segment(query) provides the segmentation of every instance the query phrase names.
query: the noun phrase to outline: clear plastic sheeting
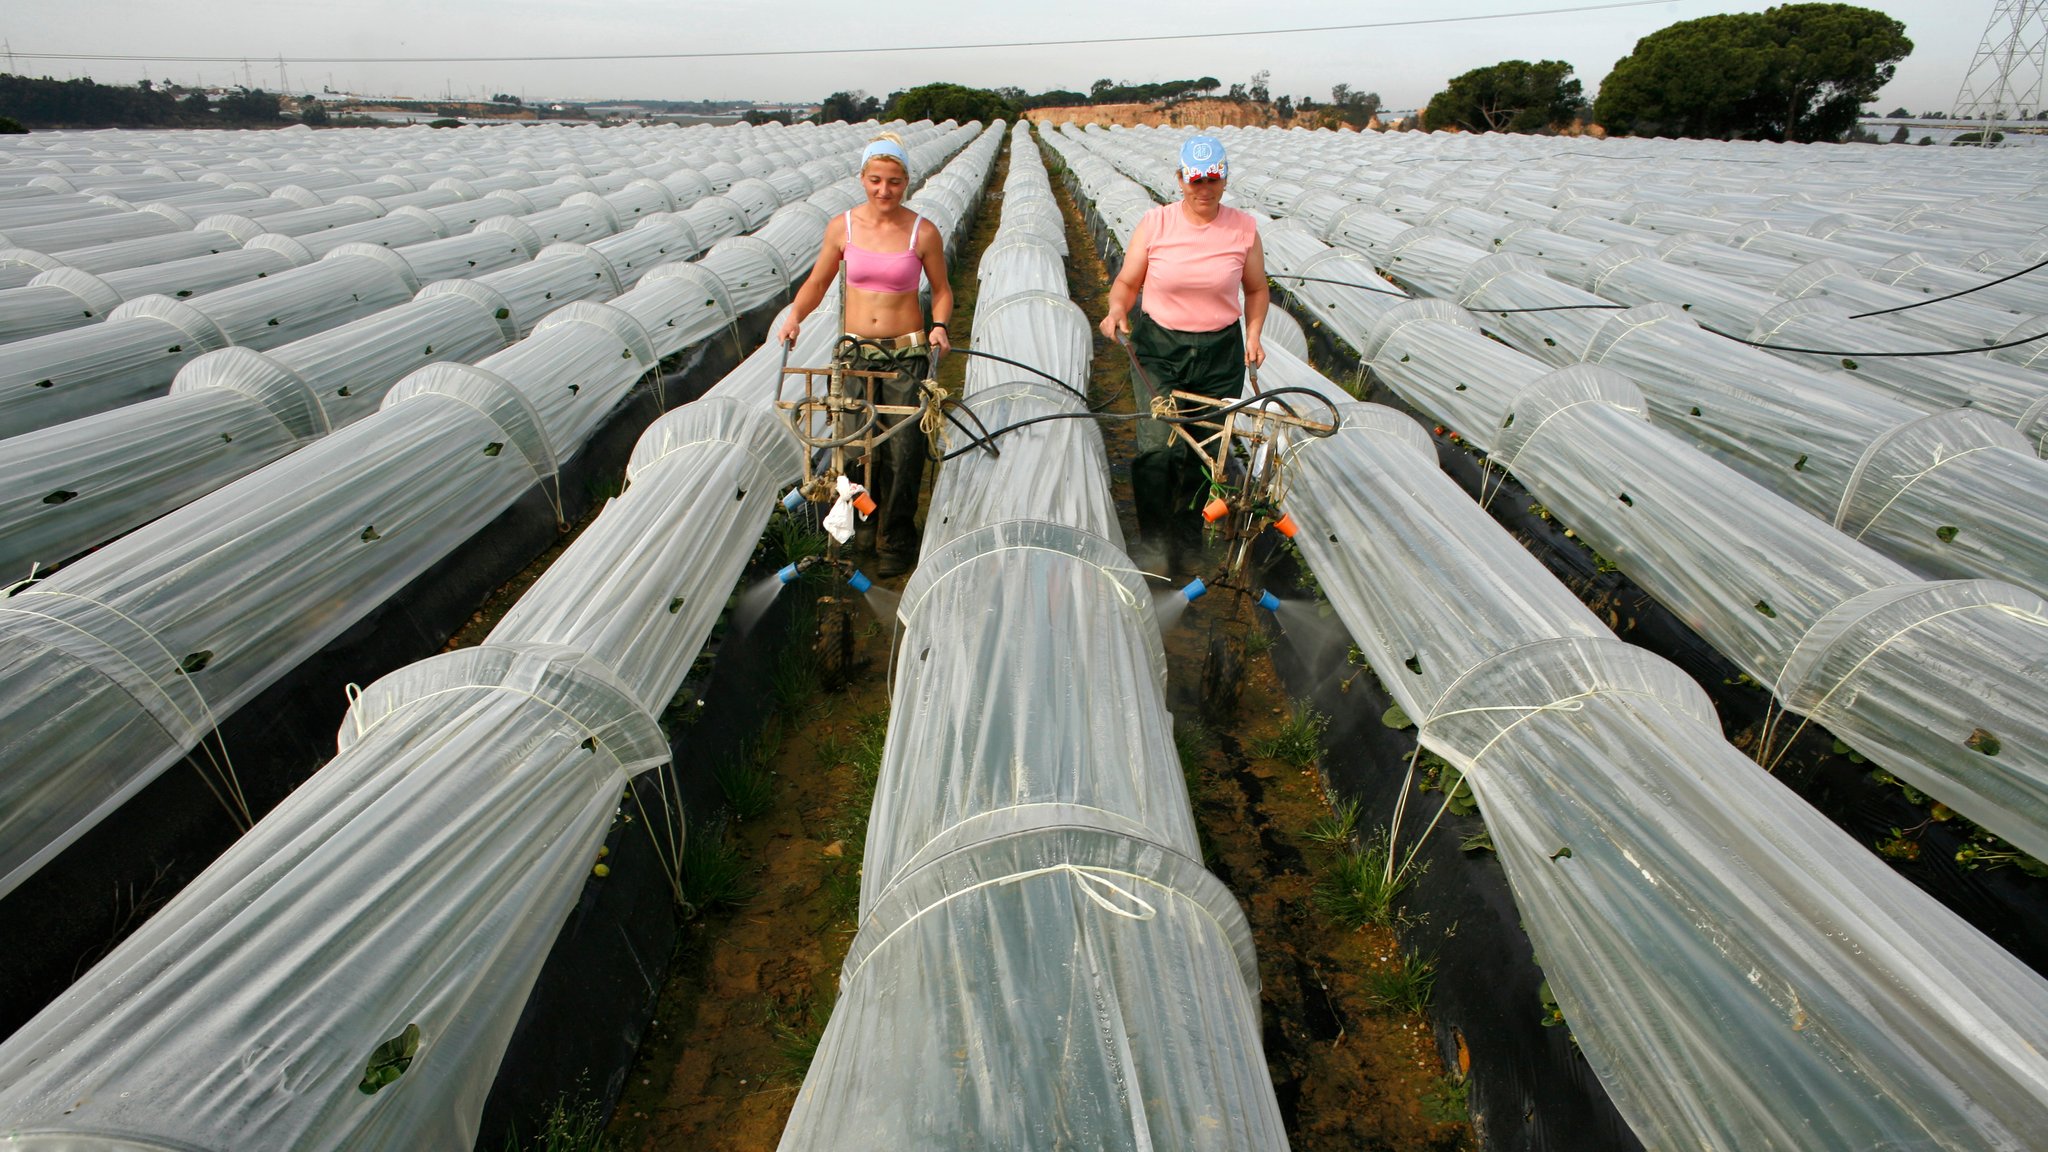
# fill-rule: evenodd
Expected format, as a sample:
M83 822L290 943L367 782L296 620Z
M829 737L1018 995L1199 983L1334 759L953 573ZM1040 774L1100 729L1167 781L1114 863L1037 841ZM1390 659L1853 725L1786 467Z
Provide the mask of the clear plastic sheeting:
M479 359L505 346L510 335L487 302L451 295L425 299L264 353L231 347L201 356L181 372L171 395L0 442L0 574L25 578L33 564L49 568L268 463L301 444L375 412L389 386L425 363Z
M526 339L473 365L430 364L389 389L380 411L124 538L6 600L16 612L88 611L107 614L133 630L59 650L29 631L0 628L0 658L12 674L0 686L0 883L7 888L118 801L184 755L216 718L229 713L474 533L537 483L550 490L557 469L659 358L648 330L621 307L582 302L553 313ZM728 286L735 315L786 294L789 282L747 271L759 240L733 240L708 254L702 264ZM131 665L199 693L208 711L157 718L120 683ZM61 687L37 670L61 667L71 679ZM44 691L61 691L69 707L52 712ZM96 616L79 634L106 633L108 626ZM739 268L724 264L722 251L740 251Z
M1423 743L1465 772L1486 815L1528 931L1580 1047L1637 1133L1651 1146L1753 1148L2028 1148L2048 1131L2047 983L1870 855L1725 742L1705 694L1676 668L1610 636L1581 604L1434 467L1434 447L1419 427L1389 410L1350 405L1339 434L1298 448L1290 506L1303 524L1302 546L1339 614L1396 700L1419 721Z
M1646 422L1642 395L1624 378L1584 365L1553 372L1485 338L1449 305L1431 302L1406 306L1368 341L1379 377L1422 409L1451 423L1530 488L1556 515L1796 713L1810 715L1861 752L2029 851L2048 854L2048 696L2028 669L2048 657L2048 612L2019 588L1987 582L1931 583L1836 532L1819 529L1810 516ZM1863 597L1910 594L1911 621L1858 652L1861 663L1831 664L1818 656L1836 646L1828 636L1863 619ZM1986 757L1969 742L1976 731L2009 734L1998 757Z
M2048 595L2048 467L2013 426L1968 408L1926 413L1873 389L1839 377L1827 379L1768 354L1730 344L1702 331L1675 308L1660 304L1629 310L1608 320L1584 353L1586 361L1617 368L1643 388L1653 418L1693 440L1723 461L1845 531L1924 573L1943 576L2003 578Z
M1247 928L1232 896L1203 869L1163 700L1163 662L1147 584L1102 530L1115 523L1111 504L1061 494L1079 485L1107 491L1105 462L1093 421L1058 420L1006 434L1001 457L970 452L949 464L934 492L922 560L902 599L901 662L864 868L861 927L842 970L841 993L779 1147L786 1150L833 1147L1283 1148L1286 1142L1259 1043L1256 967ZM1052 348L996 342L993 336L1028 333L1030 325L983 331L980 318L1015 301L1049 301L1031 265L998 255L977 306L976 347L1034 363L1067 339L1055 320ZM1059 391L993 381L968 392L991 410L1071 403ZM1046 174L1025 128L1018 128L1007 189L1046 189Z
M520 333L511 318L515 306L544 315L580 297L607 298L622 264L635 282L660 264L695 254L694 236L677 216L656 212L631 229L590 246L553 248L543 259L582 259L597 282L587 283L556 267L521 264L526 274L432 284L413 301L261 354L240 346L202 355L179 372L170 398L146 401L0 442L0 573L27 574L33 563L48 568L267 463L294 446L374 412L389 387L424 363L472 361L497 350ZM658 358L708 337L734 318L728 302L711 325L680 309L660 315L662 325L686 324L656 340ZM180 394L222 386L245 394L242 405L204 404L218 426L181 414ZM520 236L493 227L488 233L525 259ZM258 431L252 415L267 408L282 428ZM717 271L700 269L718 299L729 294ZM735 277L743 291L753 271ZM781 231L801 230L795 219ZM519 303L498 290L511 288Z
M1857 596L1886 587L1926 587L1910 571L1815 523L1811 516L1642 420L1648 408L1635 385L1609 370L1583 365L1556 371L1480 334L1470 315L1445 301L1418 301L1394 307L1361 342L1378 379L1488 452L1495 465L1511 470L1585 539L1796 711L1811 714L1861 751L2008 838L2048 853L2048 807L2039 791L2048 778L2044 696L2027 669L2048 657L2048 635L2018 589L2008 588L1996 604L1953 610L1938 596L1917 601L1927 611L1910 632L1872 653L1863 684L1852 687L1795 658L1814 632ZM1975 751L1967 741L1978 730L2019 733L1996 761ZM1950 671L1930 684L1923 667L1938 657Z
M18 1136L108 1150L136 1144L198 1148L470 1147L504 1048L558 930L574 904L630 778L667 760L668 744L653 719L691 664L773 508L778 488L800 470L798 449L765 409L712 398L667 415L644 435L630 466L631 483L480 645L401 668L360 693L341 732L340 754L101 964L0 1049L0 1110ZM369 1093L356 1087L378 1047L409 1034L418 1046L403 1074ZM639 821L671 867L680 847L680 829L657 816Z
M567 180L455 203L445 221L418 207L404 207L371 220L296 240L283 230L245 219L215 218L205 222L211 236L226 227L247 239L243 248L94 278L64 266L42 272L22 290L0 293L0 338L89 324L121 303L151 292L189 301L233 343L262 348L398 300L365 295L360 284L334 281L339 265L266 279L324 256L380 262L408 280L407 292L437 279L481 277L525 263L548 246L610 237L599 254L622 257L612 271L613 294L634 283L641 270L670 250L700 247L758 224L747 212L762 214L764 182L752 181L744 187L751 209L728 199L676 219L665 212L678 201L665 187L641 175L602 197ZM61 360L69 369L44 387L106 393L73 401L110 407L139 398L117 387L95 388L94 338L82 334L78 341L28 349L30 365ZM508 273L507 295L520 304L526 331L558 290L561 302L591 296L589 284L580 293L530 271L525 276ZM239 311L248 299L265 309L290 298L295 288L343 310L296 317L264 316L259 330ZM666 218L672 227L641 233L634 224ZM10 376L0 372L0 397L5 397ZM164 363L156 368L175 372L177 363ZM120 362L103 370L128 371Z
M1424 742L1470 774L1551 983L1588 1057L1646 1144L1683 1148L2032 1148L2048 1130L2040 1089L2048 988L1958 919L1926 899L1725 743L1703 694L1675 669L1617 641L1435 468L1435 445L1410 421L1385 410L1350 405L1340 434L1299 447L1289 502L1320 584L1402 707L1422 722ZM2040 813L2041 764L1996 764L1966 743L1970 725L1990 717L2039 745L2044 626L2039 599L1989 582L1923 583L1644 421L1647 405L1629 381L1591 365L1554 371L1483 337L1461 309L1427 300L1394 306L1371 332L1349 334L1395 391L1459 429L1654 593L1781 692L1859 745L1892 737L1935 762L1899 772L1934 791L2018 790L1964 800L1982 812ZM1266 375L1294 385L1308 370L1275 354Z

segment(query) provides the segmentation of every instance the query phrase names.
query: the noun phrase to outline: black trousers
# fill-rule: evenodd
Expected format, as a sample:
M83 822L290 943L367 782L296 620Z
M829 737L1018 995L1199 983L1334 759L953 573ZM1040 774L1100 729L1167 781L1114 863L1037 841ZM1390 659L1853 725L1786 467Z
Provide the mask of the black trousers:
M1141 312L1132 315L1131 345L1138 362L1160 396L1179 390L1219 399L1237 396L1245 386L1244 347L1241 328L1236 324L1211 332L1183 332L1162 327ZM1179 436L1168 436L1163 442L1141 443L1132 470L1134 503L1143 538L1164 543L1179 535L1184 543L1199 536L1199 507L1208 490L1209 475L1196 453Z
M872 522L879 521L878 551L913 558L918 552L921 536L915 521L927 455L927 440L916 415L898 416L880 416L876 431L878 435L902 421L908 424L876 449L871 464L869 488L879 508ZM894 373L876 384L876 402L883 405L915 407L920 403L919 386L928 371L928 353L921 347L887 353L866 347L856 350L851 368Z

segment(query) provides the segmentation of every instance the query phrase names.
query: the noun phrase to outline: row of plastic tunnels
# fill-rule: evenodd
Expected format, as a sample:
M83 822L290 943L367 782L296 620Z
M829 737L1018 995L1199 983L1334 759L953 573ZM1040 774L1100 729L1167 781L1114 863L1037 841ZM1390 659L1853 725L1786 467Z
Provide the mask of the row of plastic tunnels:
M347 133L317 154L295 135L184 134L116 159L72 136L1 163L0 572L62 565L0 598L0 896L199 745L216 725L558 472L644 377L788 296L833 216L860 202L853 164L872 127ZM2024 277L1930 304L2033 263L2048 192L2013 154L1838 163L1858 150L1229 131L1233 204L1256 213L1278 287L1406 404L1461 436L1794 713L2026 851L2048 857L2048 487L2038 335L2048 291ZM1298 543L1346 629L1430 748L1471 781L1544 971L1585 1057L1646 1147L1731 1149L2023 1149L2048 1146L2048 982L1908 882L1725 740L1707 695L1679 669L1616 635L1439 469L1428 430L1318 374L1300 328L1275 309L1263 379L1326 395L1342 430L1287 445ZM0 1126L21 1148L469 1147L517 1017L633 778L670 761L658 723L804 460L773 408L784 353L770 345L640 437L618 496L478 645L402 668L353 696L337 756L0 1049ZM841 992L782 1146L1282 1148L1287 1139L1260 1043L1258 956L1236 898L1204 868L1173 738L1154 597L1125 553L1095 421L1037 422L940 470L917 569L902 597L889 729ZM1066 233L1049 159L1118 254L1142 212L1171 197L1177 131L946 125L905 128L919 187L909 205L958 243L1008 139L998 228L980 263L972 344L1072 384L972 361L962 398L990 428L1084 408L1093 330L1066 284ZM416 1027L417 1057L392 1084L359 1091L370 1054ZM836 333L811 323L787 362L824 366Z

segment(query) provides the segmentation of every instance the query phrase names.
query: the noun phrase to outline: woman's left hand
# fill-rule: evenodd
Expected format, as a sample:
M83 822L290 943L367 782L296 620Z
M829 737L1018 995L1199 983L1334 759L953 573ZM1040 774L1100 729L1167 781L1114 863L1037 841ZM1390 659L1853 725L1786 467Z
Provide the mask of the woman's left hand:
M934 327L929 330L928 337L928 342L943 354L951 352L951 346L947 329L940 327Z
M1265 355L1261 340L1255 337L1246 339L1245 346L1245 363L1254 368L1263 366Z

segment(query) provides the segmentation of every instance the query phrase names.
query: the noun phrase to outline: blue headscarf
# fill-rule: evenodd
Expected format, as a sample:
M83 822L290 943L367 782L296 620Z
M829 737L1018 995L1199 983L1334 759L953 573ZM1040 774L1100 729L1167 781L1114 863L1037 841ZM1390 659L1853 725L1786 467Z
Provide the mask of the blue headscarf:
M908 176L911 169L909 158L905 149L895 141L884 139L878 139L866 144L861 157L860 170L864 170L868 161L878 156L892 158L900 163Z

